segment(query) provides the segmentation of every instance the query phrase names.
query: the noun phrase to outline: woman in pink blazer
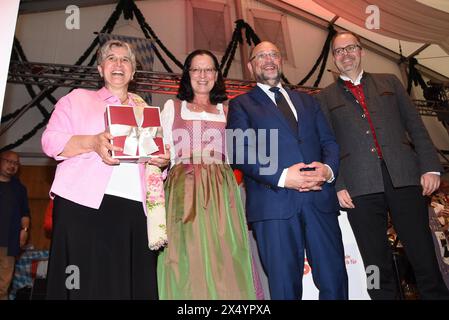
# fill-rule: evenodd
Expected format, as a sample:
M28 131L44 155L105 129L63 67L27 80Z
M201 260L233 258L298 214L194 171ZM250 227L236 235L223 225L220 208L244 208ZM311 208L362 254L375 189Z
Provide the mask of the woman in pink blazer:
M98 70L105 83L104 87L97 91L76 89L59 100L42 138L42 146L45 153L59 161L50 194L54 201L53 231L48 274L47 299L157 299L156 270L156 252L149 249L145 207L146 191L145 164L123 163L111 157L110 152L122 150L109 142L113 137L105 128L104 113L108 104L137 106L146 103L139 96L128 92L128 86L135 73L136 63L134 52L128 43L111 39L99 49L97 57ZM169 158L168 154L153 159L148 163L162 168L168 165Z

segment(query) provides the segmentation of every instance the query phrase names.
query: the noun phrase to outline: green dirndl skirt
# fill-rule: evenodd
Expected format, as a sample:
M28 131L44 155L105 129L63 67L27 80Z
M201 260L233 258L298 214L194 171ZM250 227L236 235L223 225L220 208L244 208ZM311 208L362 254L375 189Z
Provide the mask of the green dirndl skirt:
M247 225L239 190L232 170L228 164L180 164L174 166L170 171L165 185L168 241L168 245L160 254L158 258L158 287L160 299L256 299L252 271L251 253L249 245Z

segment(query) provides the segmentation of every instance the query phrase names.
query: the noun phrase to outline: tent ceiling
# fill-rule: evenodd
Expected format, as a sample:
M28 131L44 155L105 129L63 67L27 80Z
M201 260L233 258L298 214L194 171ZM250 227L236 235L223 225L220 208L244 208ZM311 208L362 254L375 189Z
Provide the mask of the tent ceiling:
M58 10L64 10L67 6L72 5L76 5L79 7L97 6L99 5L112 4L118 2L115 0L57 0L59 1L51 0L20 0L19 14L26 14L40 12L46 12Z
M431 45L415 56L420 64L429 68L449 78L449 55L439 45ZM387 37L358 26L340 17L335 24L340 27L358 33L363 37L384 47L394 52L399 53L399 40ZM327 21L331 21L335 16L335 14L325 9L313 1L309 0L278 0L292 6L312 14ZM402 52L404 56L409 56L424 45L426 43L420 42L400 41L402 48ZM419 0L420 3L430 6L444 12L449 13L449 1L445 0ZM375 4L375 0L369 2ZM449 29L447 32L449 38ZM394 2L396 0L390 0ZM340 2L334 2L337 4Z
M20 9L21 14L27 13L60 10L70 4L74 4L81 7L86 6L98 5L116 3L118 0L60 0L56 1L52 0L21 0ZM418 54L416 57L421 65L425 66L449 78L449 59L448 54L437 45L430 45ZM383 36L360 27L342 18L338 18L336 25L355 32L359 34L363 37L380 45L394 52L399 53L399 40ZM331 21L336 15L325 9L311 0L277 0L277 2L283 2L314 15L327 21ZM416 1L447 13L449 13L449 0L416 0ZM409 56L424 45L426 43L420 42L401 41L402 51L404 56ZM375 4L375 0L369 2Z
M79 7L86 7L103 5L112 4L116 4L119 0L21 0L19 8L19 14L26 14L40 12L45 12L61 10L65 10L67 6L71 5L75 5ZM135 2L144 0L134 0ZM4 0L2 1L8 1Z
M416 0L421 3L432 7L438 10L440 10L449 13L449 1L445 0Z

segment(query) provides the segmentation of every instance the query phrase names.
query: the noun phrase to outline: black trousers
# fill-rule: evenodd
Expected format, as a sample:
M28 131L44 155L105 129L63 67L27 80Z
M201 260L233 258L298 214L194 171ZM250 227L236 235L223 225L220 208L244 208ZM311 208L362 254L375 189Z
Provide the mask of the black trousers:
M388 300L398 298L397 289L392 262L392 253L387 237L388 212L389 212L395 229L413 268L421 299L449 299L449 292L445 285L440 272L429 225L427 200L422 194L422 189L419 185L399 188L394 188L385 164L382 160L381 165L384 183L384 193L378 193L354 197L353 202L356 208L348 210L348 219L352 228L366 268L370 266L378 266L380 273L380 288L368 288L368 293L372 299Z
M47 278L47 299L56 300L62 299L89 300L94 299L121 300L138 299L146 300L158 299L157 278L156 272L157 252L149 250L146 225L146 219L141 202L131 200L109 195L105 195L99 209L89 208L58 196L54 200L53 230Z

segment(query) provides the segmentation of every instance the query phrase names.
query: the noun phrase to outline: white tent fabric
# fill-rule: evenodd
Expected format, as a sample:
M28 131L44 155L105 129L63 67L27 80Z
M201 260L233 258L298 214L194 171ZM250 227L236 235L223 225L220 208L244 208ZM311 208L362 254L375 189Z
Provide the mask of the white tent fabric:
M438 44L445 52L449 54L449 14L418 2L414 0L378 0L374 1L362 0L312 0L317 4L339 16L361 27L365 27L365 20L367 16L366 9L369 5L375 4L380 10L380 28L369 30L385 36L401 40Z

